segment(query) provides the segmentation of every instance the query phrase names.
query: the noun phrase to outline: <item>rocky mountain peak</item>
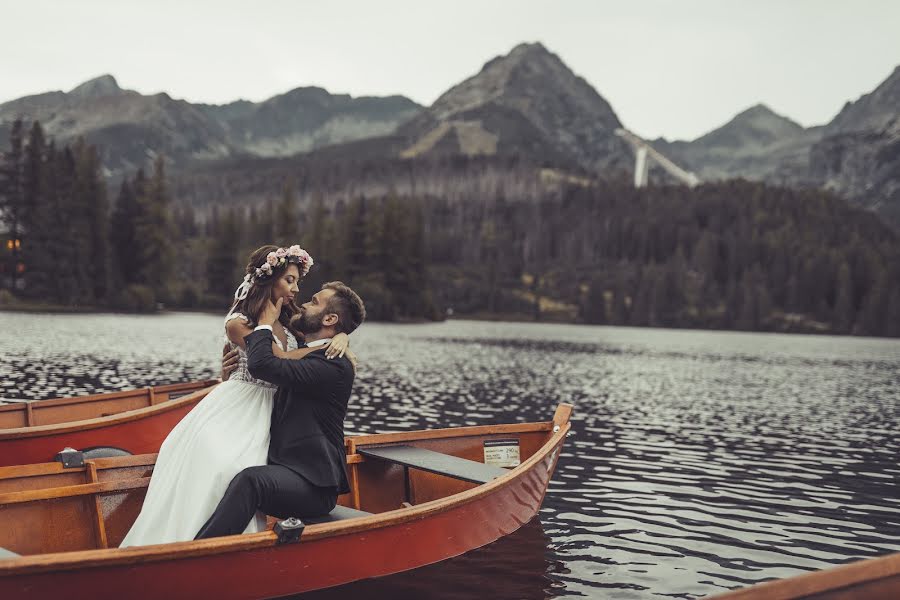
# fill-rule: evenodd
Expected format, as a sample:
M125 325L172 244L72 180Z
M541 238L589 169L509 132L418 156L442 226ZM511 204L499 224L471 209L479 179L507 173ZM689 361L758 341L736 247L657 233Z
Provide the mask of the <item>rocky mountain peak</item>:
M117 94L123 91L119 86L115 78L109 74L105 74L89 80L72 89L68 95L82 98L93 98Z
M771 117L781 118L769 107L763 103L758 103L739 113L735 116L735 120L744 119L766 118Z
M856 102L848 102L834 119L826 127L827 135L852 132L861 132L865 131L879 133L900 132L900 65L898 65L888 77L873 91L860 97Z
M568 95L586 108L592 104L601 108L616 126L621 126L608 104L587 82L573 73L558 56L549 51L539 42L521 44L515 47L506 55L499 56L487 62L479 73L448 90L431 107L431 114L439 119L495 101L518 104L519 108L527 110L529 102L542 97Z
M758 103L736 115L733 119L721 127L697 139L694 143L699 143L707 147L736 148L745 149L749 144L755 147L770 145L804 133L804 128L794 121L776 113L765 104Z
M449 127L455 130L457 137L494 140L488 144L477 144L479 151L523 153L540 147L570 158L590 169L626 164L628 151L613 133L621 124L608 102L589 84L575 73L556 55L539 43L527 43L516 46L507 54L488 61L477 74L454 86L438 98L428 111L409 128L417 139L444 139L439 133Z

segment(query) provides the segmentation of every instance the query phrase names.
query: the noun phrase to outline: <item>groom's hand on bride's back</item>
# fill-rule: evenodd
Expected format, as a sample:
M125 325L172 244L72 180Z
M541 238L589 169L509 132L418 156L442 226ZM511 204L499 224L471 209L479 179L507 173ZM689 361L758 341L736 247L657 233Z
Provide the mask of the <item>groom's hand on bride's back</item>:
M238 352L237 348L233 349L232 350L230 344L225 344L223 348L223 352L221 376L221 380L225 381L229 378L230 374L236 370L238 365Z

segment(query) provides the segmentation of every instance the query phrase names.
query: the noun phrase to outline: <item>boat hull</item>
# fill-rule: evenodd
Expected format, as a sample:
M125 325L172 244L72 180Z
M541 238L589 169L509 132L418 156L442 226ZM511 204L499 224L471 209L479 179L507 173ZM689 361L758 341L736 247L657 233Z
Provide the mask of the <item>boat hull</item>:
M82 552L77 560L66 560L64 554L46 555L5 573L0 560L0 598L70 598L126 597L138 599L210 597L220 599L268 598L300 593L412 569L457 556L490 543L518 529L537 515L556 464L568 426L551 438L541 452L521 466L513 476L501 478L460 495L458 502L435 501L333 526L309 525L298 544L273 545L272 532L123 550Z
M124 449L133 454L156 453L166 437L176 425L212 388L210 387L181 398L153 406L110 416L76 422L7 430L0 431L0 467L48 462L54 460L55 455L65 447L80 449L99 446L110 446Z

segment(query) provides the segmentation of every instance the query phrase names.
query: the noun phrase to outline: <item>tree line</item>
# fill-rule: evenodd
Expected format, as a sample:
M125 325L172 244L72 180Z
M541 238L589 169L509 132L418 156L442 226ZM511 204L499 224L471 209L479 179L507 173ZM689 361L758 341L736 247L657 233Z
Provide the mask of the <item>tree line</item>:
M97 149L81 140L60 148L45 139L41 125L35 121L26 132L23 121L13 123L9 150L3 154L0 170L4 253L0 268L3 287L17 298L51 306L95 307L147 312L162 307L226 310L244 273L245 257L262 244L300 244L310 249L316 262L302 293L311 293L327 280L344 279L366 298L369 314L375 319L400 320L440 317L429 291L422 211L394 200L368 201L360 198L335 215L322 198L305 212L298 209L294 185L288 181L280 198L254 206L232 206L197 215L190 205L174 203L164 158L157 156L150 174L141 169L122 179L111 207Z
M273 171L265 186L281 188L277 198L195 204L175 195L189 194L159 156L148 174L140 169L120 182L110 203L97 149L81 141L59 148L44 136L39 123L15 123L0 169L5 251L0 272L7 292L27 300L131 310L153 310L158 306L225 310L243 273L245 256L263 243L302 244L317 262L300 293L311 293L325 280L342 279L361 292L374 319L394 320L440 318L449 309L460 315L642 326L900 335L900 238L876 216L823 191L775 187L747 181L729 181L696 187L656 186L637 190L626 179L554 176L555 185L546 185L526 174L540 171L520 161L453 159L434 167L407 161L343 164L339 177L322 174L322 180L368 181L340 194L310 182L315 169L298 179Z

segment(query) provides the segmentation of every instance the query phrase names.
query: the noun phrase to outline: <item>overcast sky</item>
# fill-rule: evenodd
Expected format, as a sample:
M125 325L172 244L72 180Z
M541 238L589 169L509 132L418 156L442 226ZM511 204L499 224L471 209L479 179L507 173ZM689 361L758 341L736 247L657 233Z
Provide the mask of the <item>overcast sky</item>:
M378 1L232 0L0 0L4 24L0 38L0 102L47 90L67 89L102 73L114 74L121 86L148 94L162 91L193 102L225 103L240 98L258 101L299 86L316 85L334 92L367 95L403 94L426 106L452 85L477 72L486 61L524 41L540 41L609 101L625 125L642 136L692 139L720 125L745 108L760 102L806 126L828 122L844 104L875 88L900 62L900 0L621 0L537 1L525 0Z

